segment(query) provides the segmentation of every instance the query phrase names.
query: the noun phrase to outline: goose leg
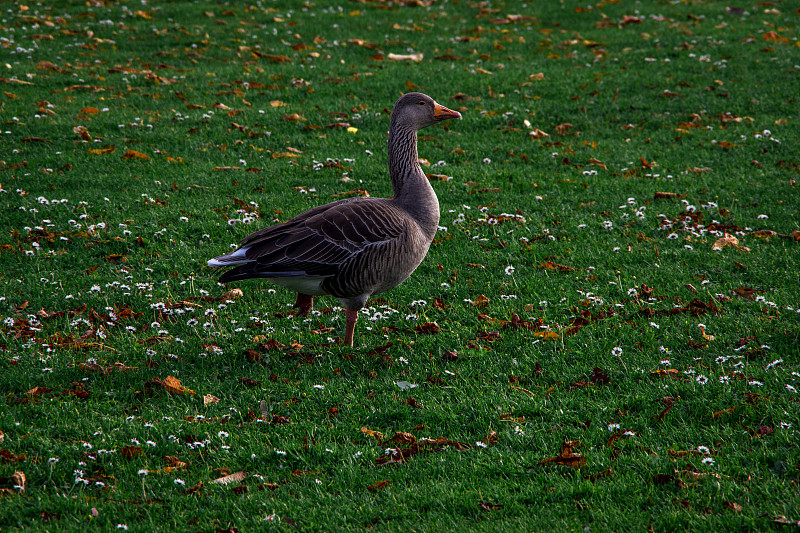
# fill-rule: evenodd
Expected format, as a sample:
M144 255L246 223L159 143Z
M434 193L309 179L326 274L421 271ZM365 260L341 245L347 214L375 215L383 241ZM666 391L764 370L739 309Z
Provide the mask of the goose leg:
M293 306L293 307L298 309L297 316L307 316L311 311L313 307L313 296L300 293L298 293L296 301Z
M346 330L344 339L343 344L352 347L353 345L353 341L355 325L358 317L358 311L347 309L346 312Z

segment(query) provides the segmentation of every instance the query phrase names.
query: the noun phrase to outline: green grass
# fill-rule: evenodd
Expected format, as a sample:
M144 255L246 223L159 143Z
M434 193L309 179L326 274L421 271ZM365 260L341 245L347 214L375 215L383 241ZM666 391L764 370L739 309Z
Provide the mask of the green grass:
M1 4L0 124L0 347L0 531L111 530L124 523L129 531L292 531L475 531L780 530L779 519L800 520L798 433L800 268L798 175L800 60L797 11L788 1L728 8L719 2L601 3L432 2L428 7L385 2L319 2L300 8L295 2L261 2L251 8L207 2ZM372 301L357 326L354 350L331 343L345 327L335 299L319 299L310 320L292 317L293 294L252 280L222 287L205 262L253 230L363 188L372 196L391 195L384 155L389 112L398 95L412 89L424 91L465 118L422 131L419 150L435 177L444 226L424 263L404 285ZM712 222L748 248L713 250ZM580 454L569 466L542 462L561 454L564 441L579 441L563 451ZM170 392L158 384L172 376L195 394ZM407 449L406 462L385 464L388 448ZM421 62L389 60L388 55L424 53ZM247 476L226 486L212 481L238 471ZM411 433L418 445L389 440L396 432ZM243 295L228 302L222 296L233 287Z

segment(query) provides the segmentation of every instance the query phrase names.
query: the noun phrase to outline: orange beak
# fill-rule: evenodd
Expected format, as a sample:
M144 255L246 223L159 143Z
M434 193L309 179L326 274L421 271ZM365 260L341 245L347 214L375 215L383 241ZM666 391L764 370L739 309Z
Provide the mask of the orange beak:
M444 120L453 118L457 118L461 119L462 117L460 113L456 111L451 110L437 103L434 103L434 120L438 122Z

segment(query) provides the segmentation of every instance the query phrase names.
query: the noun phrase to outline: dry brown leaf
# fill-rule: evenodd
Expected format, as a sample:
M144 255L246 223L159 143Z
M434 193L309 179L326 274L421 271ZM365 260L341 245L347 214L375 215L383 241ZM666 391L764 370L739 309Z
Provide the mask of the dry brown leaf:
M243 292L240 288L236 288L226 292L219 297L220 301L230 300L234 300L238 298L243 296Z
M50 388L38 386L32 389L28 390L25 394L25 395L32 396L39 396L43 395L52 391L52 389Z
M706 334L704 325L699 325L700 330L702 335L706 340L710 341L715 339L715 336Z
M540 264L545 268L551 270L557 270L563 272L569 272L576 271L577 269L569 266L563 265L549 261L546 261Z
M476 307L483 308L487 306L489 302L489 298L482 294L476 298L472 301L472 305Z
M729 408L717 411L716 411L712 414L712 418L716 419L720 417L725 414L730 414L740 407L741 406L735 406Z
M173 376L169 376L163 380L163 385L166 390L174 394L195 394L194 391L183 386L178 379Z
M382 480L374 483L368 486L367 489L371 492L376 492L382 490L383 490L392 483L388 480Z
M712 250L720 250L727 246L730 246L739 249L739 241L736 237L729 234L725 233L723 237L718 239L712 246Z
M743 509L742 505L739 504L734 502L729 501L725 501L724 504L725 507L737 513L741 512Z
M499 441L497 434L494 430L490 430L488 434L481 442L487 446L491 444L493 444ZM523 421L524 423L524 418Z
M365 427L361 427L361 432L368 436L375 438L379 443L383 443L384 436L383 434L377 431L375 431Z
M787 44L791 42L791 40L775 31L769 31L764 34L763 38L767 41L773 42L779 44Z
M151 158L147 155L131 149L128 149L122 158L130 160L133 159L145 160L149 160Z
M203 401L204 405L208 405L217 403L221 402L219 398L215 396L210 394L207 394L203 396Z
M573 124L569 123L562 123L555 126L555 129L558 135L565 135L567 131L573 127Z
M424 334L433 334L440 333L441 329L436 322L426 322L414 328L415 333Z
M395 432L395 434L390 438L382 442L382 446L388 443L393 443L399 445L409 444L412 445L417 442L417 438L410 433L404 432Z
M399 54L389 53L386 57L391 60L409 60L417 62L422 61L424 56L422 53L410 54Z
M539 462L540 466L550 463L557 464L574 468L580 468L586 465L586 459L580 454L573 452L573 449L580 445L579 441L564 441L561 447L561 451L559 455L551 458L545 459Z
M163 458L168 465L168 468L177 469L182 469L188 466L188 463L182 461L175 456L164 456Z
M590 158L588 161L589 163L594 165L599 166L604 170L607 170L607 167L605 163L594 158Z
M240 471L235 473L224 476L211 481L211 483L225 485L240 482L248 476L242 471Z
M97 149L91 149L91 148L87 151L91 154L96 155L104 155L112 153L116 150L116 146L107 146L109 147L105 147Z
M90 142L93 140L88 130L85 126L80 125L73 128L73 132L77 134L82 140Z
M20 471L16 471L12 474L11 479L14 487L21 491L25 490L26 481L26 477L24 473Z
M654 197L654 199L680 198L682 194L670 192L655 192Z

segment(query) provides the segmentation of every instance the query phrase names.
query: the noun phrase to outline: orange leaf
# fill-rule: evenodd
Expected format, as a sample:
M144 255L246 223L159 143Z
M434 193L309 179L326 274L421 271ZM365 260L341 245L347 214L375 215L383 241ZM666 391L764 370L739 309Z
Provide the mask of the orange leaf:
M482 294L473 300L472 305L477 307L481 307L482 308L487 306L489 302L489 298Z
M781 35L774 31L769 31L764 34L764 40L773 42L781 44L788 44L790 41L790 39Z
M117 149L113 146L108 146L110 147L105 147L97 149L90 149L88 150L90 154L97 155L104 155L112 153Z
M52 391L52 389L50 388L38 386L31 389L25 393L26 395L33 396L40 396L47 393Z
M549 261L544 261L546 262L541 263L544 268L551 270L557 270L563 272L569 272L576 271L577 269L569 266L563 265Z
M604 170L608 170L606 164L601 161L598 160L593 158L591 158L587 161L591 164L599 166Z
M81 113L89 115L95 115L99 113L99 109L95 107L86 107L82 109L81 108L80 113Z
M169 376L163 380L163 385L166 390L174 394L195 394L194 391L183 386L178 379L172 376Z
M382 433L372 430L366 427L362 427L361 432L368 436L370 436L376 439L379 443L383 443L384 436Z
M122 157L129 160L134 159L147 160L151 158L147 155L130 149L129 148Z

